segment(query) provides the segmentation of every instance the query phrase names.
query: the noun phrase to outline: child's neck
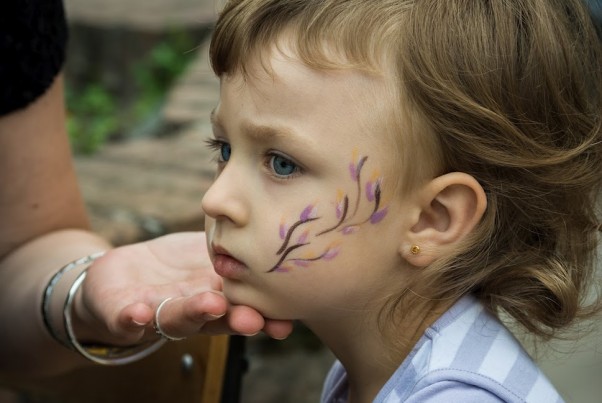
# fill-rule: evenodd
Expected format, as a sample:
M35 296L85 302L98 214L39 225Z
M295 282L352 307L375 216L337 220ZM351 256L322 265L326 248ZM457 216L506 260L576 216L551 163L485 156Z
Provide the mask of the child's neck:
M316 322L311 321L305 323L335 355L346 369L349 385L349 403L357 403L372 402L380 390L399 366L410 353L425 331L453 302L434 306L412 307L413 316L402 321L397 326L391 325L381 331L378 322L378 311L371 309L367 309L363 312L345 316L341 315L324 321ZM391 335L395 335L395 340L391 339Z

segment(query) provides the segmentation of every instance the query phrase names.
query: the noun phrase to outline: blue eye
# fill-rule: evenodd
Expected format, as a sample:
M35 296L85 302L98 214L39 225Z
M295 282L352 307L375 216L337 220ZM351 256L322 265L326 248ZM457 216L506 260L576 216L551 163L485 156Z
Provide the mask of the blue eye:
M270 167L276 175L281 176L290 176L294 174L299 171L299 167L295 163L284 157L279 155L272 155L270 159Z
M231 147L229 143L224 142L220 144L220 150L219 148L220 156L220 160L225 162L229 160L231 155Z
M207 139L206 144L210 150L214 151L214 152L218 153L217 162L220 163L226 162L230 159L231 155L231 147L229 143L222 140L216 139Z

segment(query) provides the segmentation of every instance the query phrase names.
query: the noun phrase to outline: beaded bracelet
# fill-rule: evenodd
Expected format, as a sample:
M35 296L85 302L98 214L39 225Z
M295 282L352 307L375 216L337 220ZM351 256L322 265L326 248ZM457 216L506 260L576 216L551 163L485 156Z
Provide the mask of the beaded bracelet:
M167 340L163 338L145 343L132 347L119 347L88 345L82 345L77 339L72 326L71 309L74 298L79 288L83 282L87 274L87 267L76 279L70 289L65 302L63 313L65 326L69 340L70 345L84 357L93 362L104 365L122 365L137 361L148 356L160 348Z

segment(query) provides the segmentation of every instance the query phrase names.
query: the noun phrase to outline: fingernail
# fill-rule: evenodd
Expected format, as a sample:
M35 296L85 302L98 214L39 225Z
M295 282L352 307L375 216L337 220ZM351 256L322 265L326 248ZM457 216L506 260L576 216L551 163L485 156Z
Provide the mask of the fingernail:
M138 326L146 326L146 324L144 323L139 322L135 320L132 320L133 323Z
M206 312L203 316L204 319L207 320L215 320L220 318L224 316L225 314L216 315L207 313Z

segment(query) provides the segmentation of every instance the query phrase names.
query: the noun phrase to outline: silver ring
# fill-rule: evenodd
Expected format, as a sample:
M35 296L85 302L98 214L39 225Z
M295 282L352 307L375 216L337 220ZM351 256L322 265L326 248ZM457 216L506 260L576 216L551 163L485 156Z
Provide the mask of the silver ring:
M160 312L163 307L166 303L172 299L172 297L168 297L161 302L157 308L156 312L155 313L153 326L155 330L156 333L163 338L170 341L177 341L185 339L185 337L174 337L167 334L163 331L159 323L159 318Z

